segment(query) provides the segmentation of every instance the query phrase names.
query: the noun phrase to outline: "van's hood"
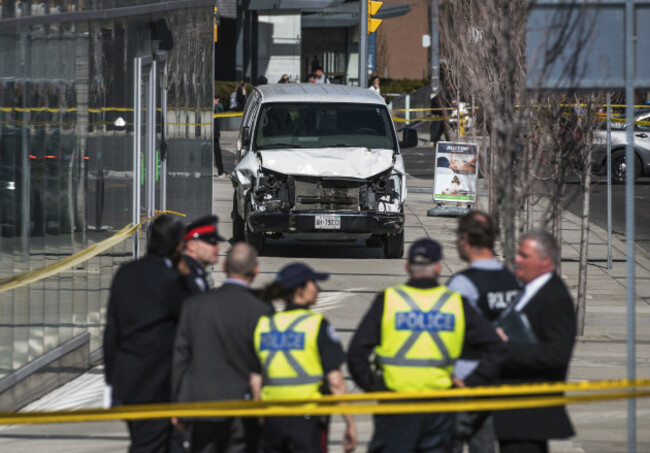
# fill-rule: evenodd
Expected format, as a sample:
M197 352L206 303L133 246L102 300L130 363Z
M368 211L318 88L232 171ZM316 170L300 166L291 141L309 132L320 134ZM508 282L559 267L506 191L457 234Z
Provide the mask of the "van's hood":
M336 177L358 179L366 179L392 168L394 164L393 150L387 149L371 149L360 147L356 148L332 148L276 150L260 151L262 168L283 174L295 176L330 177Z

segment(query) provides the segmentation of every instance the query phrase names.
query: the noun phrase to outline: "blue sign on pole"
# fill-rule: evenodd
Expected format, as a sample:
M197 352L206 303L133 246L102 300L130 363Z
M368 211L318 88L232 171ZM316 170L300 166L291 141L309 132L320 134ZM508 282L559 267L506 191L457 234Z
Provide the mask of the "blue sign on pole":
M527 88L535 90L606 89L619 89L625 86L625 73L624 6L615 2L599 5L587 3L573 2L569 4L547 1L539 1L532 7L527 19L526 40ZM567 29L575 30L571 33L566 33Z
M368 71L371 72L376 70L376 33L370 33L368 40Z

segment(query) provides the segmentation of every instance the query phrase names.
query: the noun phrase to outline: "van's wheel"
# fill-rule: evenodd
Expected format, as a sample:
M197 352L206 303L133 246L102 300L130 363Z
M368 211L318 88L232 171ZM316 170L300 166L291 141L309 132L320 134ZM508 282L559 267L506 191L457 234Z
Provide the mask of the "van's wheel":
M244 220L244 237L245 241L255 248L257 252L260 257L263 253L265 244L265 232L254 232L250 230L247 220L250 212L250 203L247 203L246 210L246 220Z
M397 234L390 234L385 236L384 241L384 251L385 257L391 259L395 259L402 258L404 251L404 233L403 231Z
M233 222L232 231L233 242L245 241L245 221L239 214L237 208L237 196L236 191L233 196L233 203L232 218Z

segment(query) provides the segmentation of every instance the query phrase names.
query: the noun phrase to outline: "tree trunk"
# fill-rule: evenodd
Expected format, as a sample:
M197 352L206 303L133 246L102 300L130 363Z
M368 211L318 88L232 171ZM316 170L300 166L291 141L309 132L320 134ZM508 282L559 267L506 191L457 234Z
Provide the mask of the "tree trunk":
M561 275L562 256L561 258L562 224L562 203L564 188L566 181L566 166L564 160L564 155L561 150L556 153L556 159L554 173L554 187L552 195L551 193L552 212L552 233L555 238L558 247L556 263L556 272Z
M584 336L584 329L586 310L586 299L588 272L588 253L590 225L589 223L590 211L590 196L591 174L590 166L588 164L583 172L583 198L581 224L580 257L577 303L577 335ZM591 146L589 147L586 154L585 162L591 162L592 152Z
M495 225L499 225L498 204L496 201L496 172L498 157L498 153L495 152L495 140L493 134L489 134L488 138L489 140L489 146L486 150L486 155L487 165L489 169L488 173L489 177L488 181L489 187L489 202L488 211Z

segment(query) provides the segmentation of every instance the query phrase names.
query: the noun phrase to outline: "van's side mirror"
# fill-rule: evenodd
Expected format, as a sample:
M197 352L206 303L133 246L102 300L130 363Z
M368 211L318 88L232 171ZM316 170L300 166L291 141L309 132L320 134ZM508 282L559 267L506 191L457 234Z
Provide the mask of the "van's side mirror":
M250 143L251 135L249 126L246 126L242 128L242 132L241 141L243 146L248 146Z
M400 143L400 148L412 148L418 146L418 139L417 130L413 128L405 128L403 131L403 139Z

